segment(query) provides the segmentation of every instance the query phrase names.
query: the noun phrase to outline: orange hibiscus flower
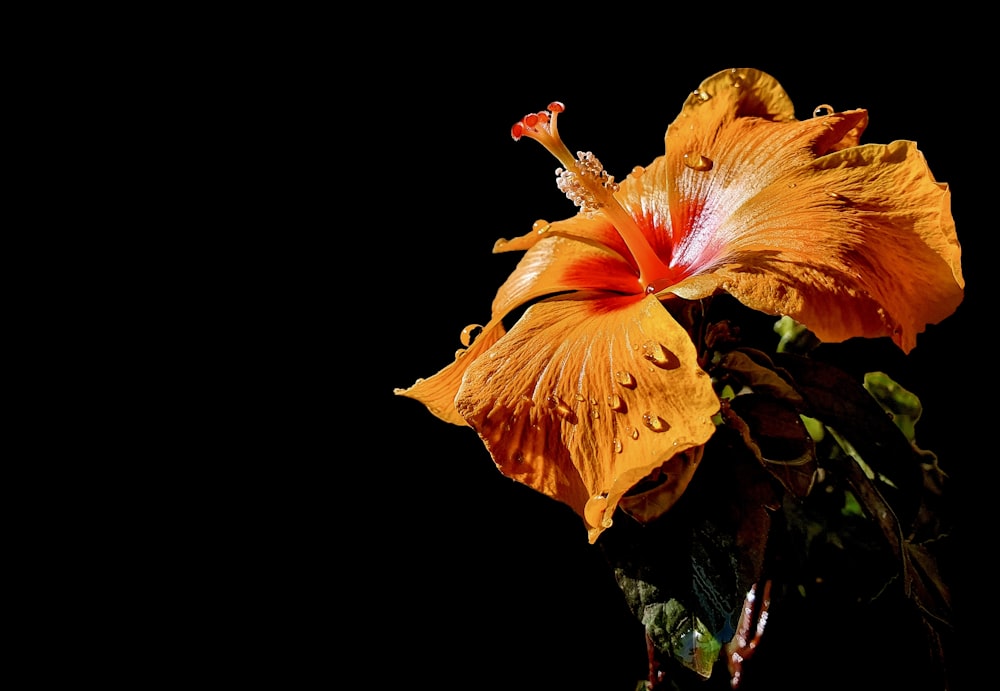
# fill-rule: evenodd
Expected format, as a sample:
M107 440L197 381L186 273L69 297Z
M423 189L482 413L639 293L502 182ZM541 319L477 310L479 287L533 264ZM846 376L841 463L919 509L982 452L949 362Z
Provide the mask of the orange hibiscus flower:
M435 374L395 393L418 400L442 420L475 428L501 472L571 506L584 518L591 543L609 526L616 507L632 500L626 494L651 473L659 478L657 506L665 509L683 493L697 466L720 404L684 314L684 305L724 291L755 311L792 317L824 341L887 336L908 353L925 326L951 315L963 298L964 282L947 184L936 182L914 142L858 145L868 119L866 110L819 109L813 118L797 121L791 102L775 78L754 69L733 69L709 77L689 97L665 135L665 154L617 183L590 152L573 156L560 139L556 124L563 104L555 103L515 124L511 134L540 141L560 162L557 185L580 209L577 215L555 223L539 221L527 235L497 242L493 252L526 252L494 299L491 318L472 342L468 329L454 361ZM524 305L529 305L508 332L502 319Z

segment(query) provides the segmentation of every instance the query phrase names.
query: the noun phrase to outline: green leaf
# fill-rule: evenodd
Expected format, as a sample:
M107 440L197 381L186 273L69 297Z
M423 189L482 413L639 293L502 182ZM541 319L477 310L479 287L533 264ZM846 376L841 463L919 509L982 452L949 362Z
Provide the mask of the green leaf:
M911 443L915 441L915 426L922 413L922 406L918 397L898 384L886 374L882 372L868 372L864 378L864 387L880 404L891 416L896 425Z
M641 620L651 641L659 654L666 654L679 661L686 667L706 679L710 677L722 646L709 629L699 618L691 613L677 599L671 599L666 602L656 602L645 607Z
M781 337L776 348L777 352L785 352L806 353L820 344L819 339L806 327L787 316L783 316L774 324L774 331Z

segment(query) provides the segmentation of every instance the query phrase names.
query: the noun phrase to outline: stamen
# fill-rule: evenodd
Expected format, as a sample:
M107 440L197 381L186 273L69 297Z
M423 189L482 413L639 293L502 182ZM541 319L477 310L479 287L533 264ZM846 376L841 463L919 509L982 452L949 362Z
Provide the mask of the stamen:
M556 123L558 114L566 108L559 102L553 102L548 105L548 110L526 115L523 119L512 127L511 134L515 141L519 140L522 136L526 136L539 142L567 168L573 167L575 160L571 153L559 137Z
M640 272L639 281L643 290L649 294L669 285L672 272L655 253L633 218L614 196L619 187L612 176L607 173L598 159L590 152L578 152L575 158L558 135L557 116L566 109L561 102L552 102L545 111L529 114L511 128L511 135L517 142L523 135L538 141L563 165L556 170L558 188L584 213L605 213L625 243Z

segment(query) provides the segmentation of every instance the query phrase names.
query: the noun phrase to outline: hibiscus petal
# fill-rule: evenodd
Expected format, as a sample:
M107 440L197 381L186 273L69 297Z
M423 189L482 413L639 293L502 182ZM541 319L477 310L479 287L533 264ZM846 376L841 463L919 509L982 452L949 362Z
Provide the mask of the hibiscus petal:
M808 327L822 340L834 342L857 336L872 337L889 336L907 353L915 346L917 333L952 313L963 298L964 282L960 265L961 252L950 211L950 193L946 185L936 182L914 142L857 146L868 121L867 112L858 110L795 121L790 101L773 78L754 70L735 70L714 75L689 97L680 115L667 130L667 154L624 181L618 195L662 257L667 257L675 282L667 291L694 300L724 289L750 307L767 313L788 315Z
M527 250L543 238L560 237L571 238L602 246L624 258L630 257L630 253L620 235L605 215L580 212L576 216L551 223L542 220L536 221L531 232L511 240L501 239L496 242L493 251L497 253L519 250Z
M505 334L502 320L510 311L533 300L570 291L612 291L626 294L638 291L637 273L621 256L600 246L554 235L526 244L528 250L515 269L498 291L493 303L491 320L468 349L459 350L453 362L431 377L419 380L408 389L396 389L394 393L420 401L436 416L445 421L464 426L468 423L455 411L454 400L468 365Z
M778 81L770 75L754 68L733 68L718 72L705 80L687 97L682 112L672 127L683 128L682 121L689 116L698 118L700 128L707 124L722 123L745 117L757 117L775 121L795 120L793 104Z
M430 377L418 379L412 386L406 389L398 388L394 389L395 394L414 399L424 404L432 414L445 421L456 425L467 426L465 419L458 414L454 402L466 370L471 363L505 334L505 329L500 319L495 319L487 325L469 347L456 352L454 361Z
M499 289L492 305L493 318L504 316L511 310L532 300L562 292L595 290L635 294L641 291L636 270L618 254L599 246L555 235L540 240L528 249L513 272Z
M726 241L711 274L675 286L671 291L693 300L721 287L752 309L789 316L808 327L821 341L838 342L853 337L889 337L907 353L915 346L917 334L954 312L963 297L964 283L960 264L961 252L950 210L949 187L935 181L914 142L898 141L888 145L868 145L841 150L785 172L716 222L715 238Z
M626 296L584 300L566 296L533 304L509 332L469 365L454 405L480 435L502 473L573 507L584 519L592 543L608 525L619 501L628 490L675 455L705 443L715 430L711 418L720 408L709 377L699 366L691 337L653 296ZM668 481L686 485L694 468Z

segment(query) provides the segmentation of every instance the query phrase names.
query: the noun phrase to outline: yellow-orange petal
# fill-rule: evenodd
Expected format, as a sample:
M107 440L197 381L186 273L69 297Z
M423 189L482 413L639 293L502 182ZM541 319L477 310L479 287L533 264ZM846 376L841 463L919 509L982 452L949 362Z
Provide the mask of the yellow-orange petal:
M619 505L624 512L639 522L648 523L661 516L674 505L686 489L699 465L704 453L704 446L696 446L675 455L660 468L654 471L650 480L650 488L646 489L645 484L636 486L632 491L621 498Z
M410 388L395 388L394 394L414 399L424 404L433 415L447 422L462 426L468 426L465 420L455 408L455 398L466 370L473 361L501 338L506 332L500 319L495 319L489 323L475 339L468 348L457 350L454 361L430 377L418 379Z
M628 248L610 220L605 215L580 212L575 216L555 222L537 221L530 232L509 240L501 239L496 242L493 251L497 253L529 249L544 239L558 237L573 239L600 246L628 260L630 256Z
M584 520L591 543L607 528L622 495L675 454L705 443L715 430L711 417L720 407L709 377L698 367L696 350L688 334L653 296L626 296L584 300L566 296L531 305L512 330L469 365L455 403L460 414L478 432L502 473L571 506Z
M502 317L510 311L532 300L569 291L598 291L628 294L642 293L637 270L618 254L600 246L557 235L552 235L542 239L528 249L511 274L498 290L492 305L493 318Z
M737 122L790 122L795 120L793 105L778 82L771 76L758 70L746 68L722 71L708 78L687 98L681 111L667 129L665 136L667 179L671 182L665 188L673 245L677 246L701 211L699 200L717 203L727 190L725 183L732 181L742 183L743 187L757 179L758 172L752 168L735 167L728 161L734 154L721 146L718 139ZM745 141L729 137L726 148L739 147L745 152L738 157L744 160L758 143L759 135ZM769 156L763 152L761 158L766 161ZM756 136L757 129L747 132Z
M466 370L473 360L505 334L502 320L509 312L533 300L571 291L582 291L589 295L599 292L634 294L640 291L636 270L618 254L603 247L558 235L551 235L527 244L527 251L506 281L501 285L493 302L491 320L468 349L458 350L454 361L431 377L420 379L407 389L396 389L394 393L420 401L436 416L448 422L465 426L467 422L455 411L454 400Z
M778 81L770 75L754 68L733 68L717 72L703 81L686 99L681 113L671 127L681 129L685 127L685 120L691 116L710 126L722 125L737 118L755 117L775 121L787 121L795 119L793 104Z
M642 227L659 230L657 252L667 256L676 282L663 290L693 300L724 289L755 310L794 317L827 342L856 337L891 337L906 352L915 346L917 333L952 313L963 298L964 280L947 185L936 182L914 142L857 145L869 119L865 110L855 110L797 121L788 98L774 79L755 70L733 70L714 75L689 97L681 114L667 130L667 153L648 166L642 176L629 176L617 194Z
M947 185L936 182L914 142L898 141L888 145L872 144L835 151L806 165L789 168L762 189L756 189L720 220L717 232L727 245L712 271L673 287L670 291L692 300L716 289L726 290L749 307L769 313L788 315L811 329L822 341L837 342L853 337L889 337L907 353L915 346L917 334L951 314L963 300L964 280L961 269L961 251L950 209L950 192Z

